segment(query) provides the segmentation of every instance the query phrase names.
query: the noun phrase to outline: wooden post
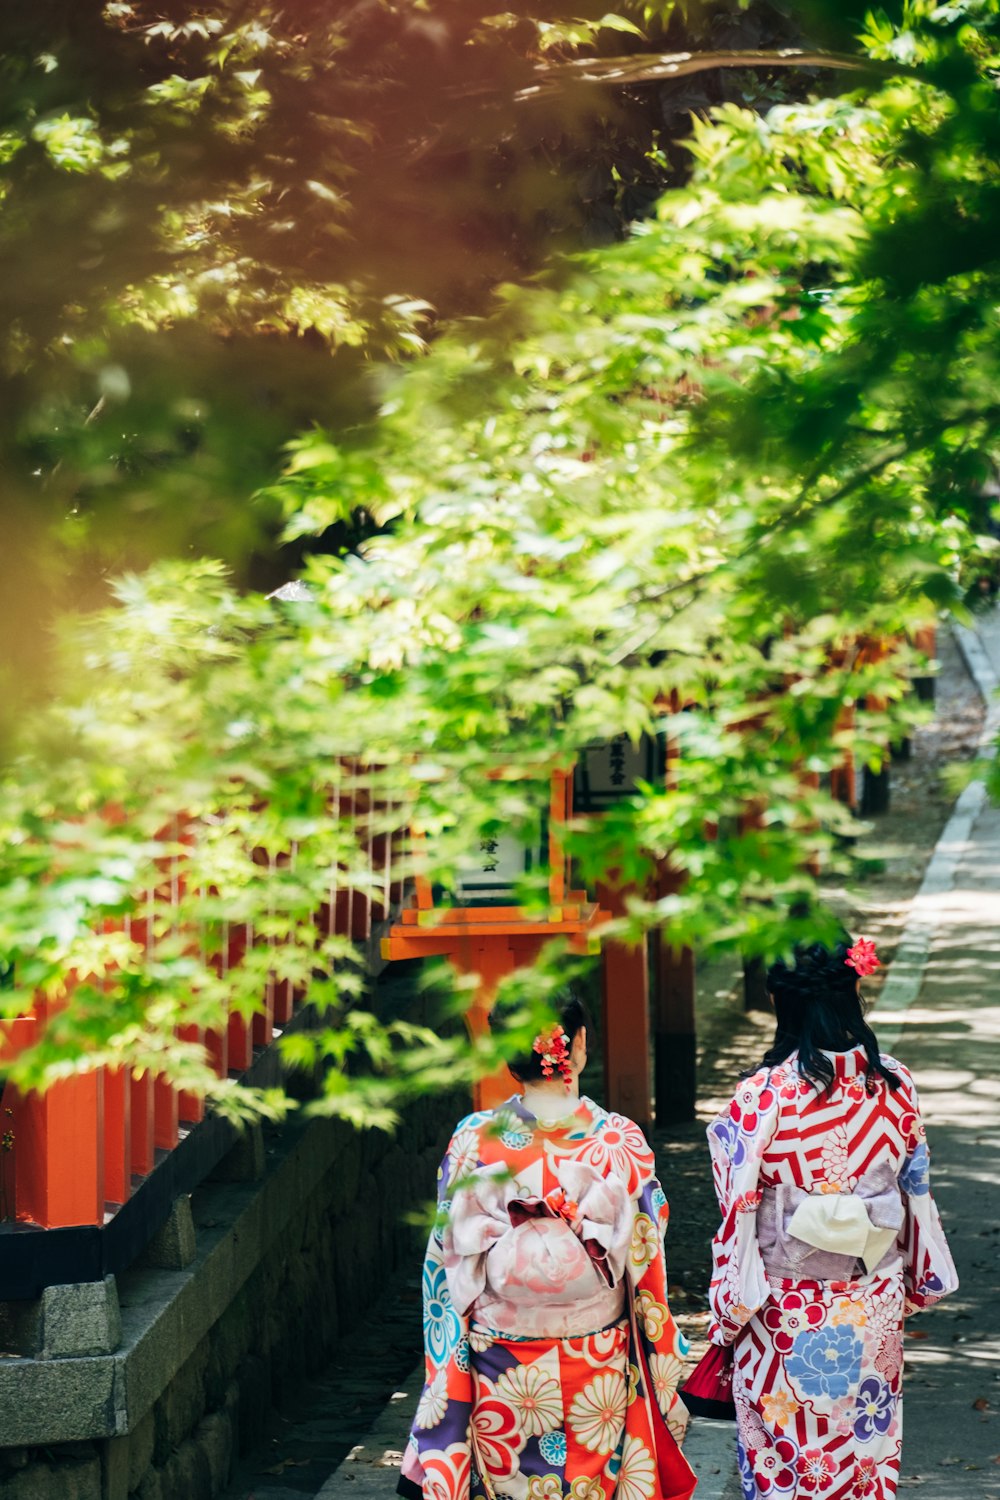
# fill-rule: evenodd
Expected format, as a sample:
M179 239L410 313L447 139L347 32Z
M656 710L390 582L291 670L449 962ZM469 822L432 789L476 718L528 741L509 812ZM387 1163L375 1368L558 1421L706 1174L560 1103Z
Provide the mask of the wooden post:
M104 1220L105 1190L103 1134L104 1124L104 1079L100 1071L59 1080L44 1092L21 1096L15 1112L15 1147L17 1151L16 1214L19 1221L28 1221L49 1228L77 1225L101 1225Z
M105 1071L105 1122L104 1155L105 1191L108 1202L114 1204L125 1204L131 1193L132 1153L131 1126L131 1093L129 1076L124 1068L110 1068Z
M464 972L479 977L474 998L466 1013L466 1024L473 1039L489 1036L488 1018L501 980L513 971L517 964L509 939L499 935L480 942L471 941L453 954L453 962ZM473 1105L476 1110L492 1109L509 1097L516 1087L506 1066L478 1081L473 1088Z
M651 1130L653 1120L650 1046L649 967L647 943L643 942L631 947L617 941L604 940L602 962L603 984L603 1032L606 1102L611 1110L628 1115L647 1133ZM624 915L630 888L600 883L595 892L599 906L613 917Z
M147 1072L140 1076L133 1074L129 1080L131 1127L131 1169L134 1174L144 1176L150 1172L154 1164L154 1134L153 1077Z
M694 1120L696 1116L697 1092L697 1059L695 961L691 948L672 949L660 934L654 938L654 1060L655 1116L657 1126Z

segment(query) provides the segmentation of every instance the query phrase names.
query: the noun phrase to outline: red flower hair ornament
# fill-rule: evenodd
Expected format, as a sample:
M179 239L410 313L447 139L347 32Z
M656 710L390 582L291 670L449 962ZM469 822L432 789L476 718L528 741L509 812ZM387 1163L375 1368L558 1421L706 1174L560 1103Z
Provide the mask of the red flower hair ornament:
M561 1074L566 1090L570 1090L572 1086L572 1073L570 1062L569 1040L562 1027L557 1024L535 1036L531 1049L540 1056L543 1075L547 1080L557 1071Z
M874 941L863 938L859 938L855 944L848 951L845 963L854 969L861 978L865 977L875 972L880 965L877 955Z

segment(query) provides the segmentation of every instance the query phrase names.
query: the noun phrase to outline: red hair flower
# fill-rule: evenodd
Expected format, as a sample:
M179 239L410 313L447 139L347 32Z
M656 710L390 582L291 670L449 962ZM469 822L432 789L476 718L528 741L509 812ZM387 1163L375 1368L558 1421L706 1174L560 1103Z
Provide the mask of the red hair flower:
M568 1039L562 1027L558 1024L538 1034L532 1044L532 1050L540 1056L543 1075L549 1079L558 1069L568 1092L572 1085L572 1077Z
M848 951L845 963L855 969L859 976L863 978L873 973L881 965L877 955L874 941L863 938L859 938L855 944Z

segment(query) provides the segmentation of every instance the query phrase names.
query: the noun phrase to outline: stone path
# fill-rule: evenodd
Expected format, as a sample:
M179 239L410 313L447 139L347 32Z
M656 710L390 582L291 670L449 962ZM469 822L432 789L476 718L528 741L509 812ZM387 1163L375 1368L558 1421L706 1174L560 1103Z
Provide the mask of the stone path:
M964 791L940 840L910 912L897 957L872 1020L884 1046L896 1051L917 1076L930 1138L933 1182L962 1280L961 1291L929 1314L911 1321L906 1339L904 1448L900 1495L919 1489L927 1500L1000 1500L1000 810L989 806L980 783ZM374 1428L320 1488L316 1500L356 1500L393 1495L398 1461L421 1382L416 1369L385 1407ZM686 1450L700 1478L697 1500L740 1500L731 1425L693 1421ZM963 639L967 661L985 696L1000 683L1000 612L995 612ZM993 702L983 744L1000 731L1000 704ZM260 1489L259 1500L276 1492Z

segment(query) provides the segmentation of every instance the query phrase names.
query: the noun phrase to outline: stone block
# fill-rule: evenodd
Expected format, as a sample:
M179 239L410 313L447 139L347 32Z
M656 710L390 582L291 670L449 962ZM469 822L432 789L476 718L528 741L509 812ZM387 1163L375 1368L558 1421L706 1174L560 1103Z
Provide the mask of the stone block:
M3 1481L3 1500L101 1500L101 1462L95 1451L89 1457L62 1462L39 1462L31 1463Z
M138 1489L142 1479L152 1464L155 1434L155 1420L153 1411L149 1411L137 1422L128 1438L128 1488L130 1492Z
M41 1337L40 1358L50 1359L111 1353L119 1347L121 1340L121 1318L115 1278L109 1274L103 1281L51 1286L44 1289L41 1299Z
M136 1500L170 1500L169 1496L165 1497L162 1485L161 1470L152 1467L145 1475L138 1489Z
M262 1126L258 1123L252 1123L243 1128L233 1146L212 1171L212 1180L223 1182L248 1182L261 1180L266 1170L266 1153Z
M9 1355L30 1356L37 1354L41 1341L41 1298L30 1301L20 1301L0 1302L0 1351Z
M259 1440L270 1413L272 1402L270 1364L263 1357L251 1355L242 1360L236 1375L239 1391L239 1451L243 1452L254 1446Z
M208 1458L195 1441L187 1440L174 1452L160 1474L161 1493L164 1500L213 1500L212 1479Z
M185 1440L198 1424L206 1411L205 1374L210 1354L208 1341L203 1341L176 1373L154 1407L155 1430L153 1459L160 1467L166 1462L171 1452Z
M138 1263L147 1267L169 1270L181 1270L193 1263L196 1255L196 1240L190 1196L185 1194L173 1201L169 1217L148 1243Z
M206 1458L210 1475L212 1496L218 1494L229 1483L235 1452L235 1434L233 1420L228 1412L222 1410L212 1413L202 1421L193 1439Z

